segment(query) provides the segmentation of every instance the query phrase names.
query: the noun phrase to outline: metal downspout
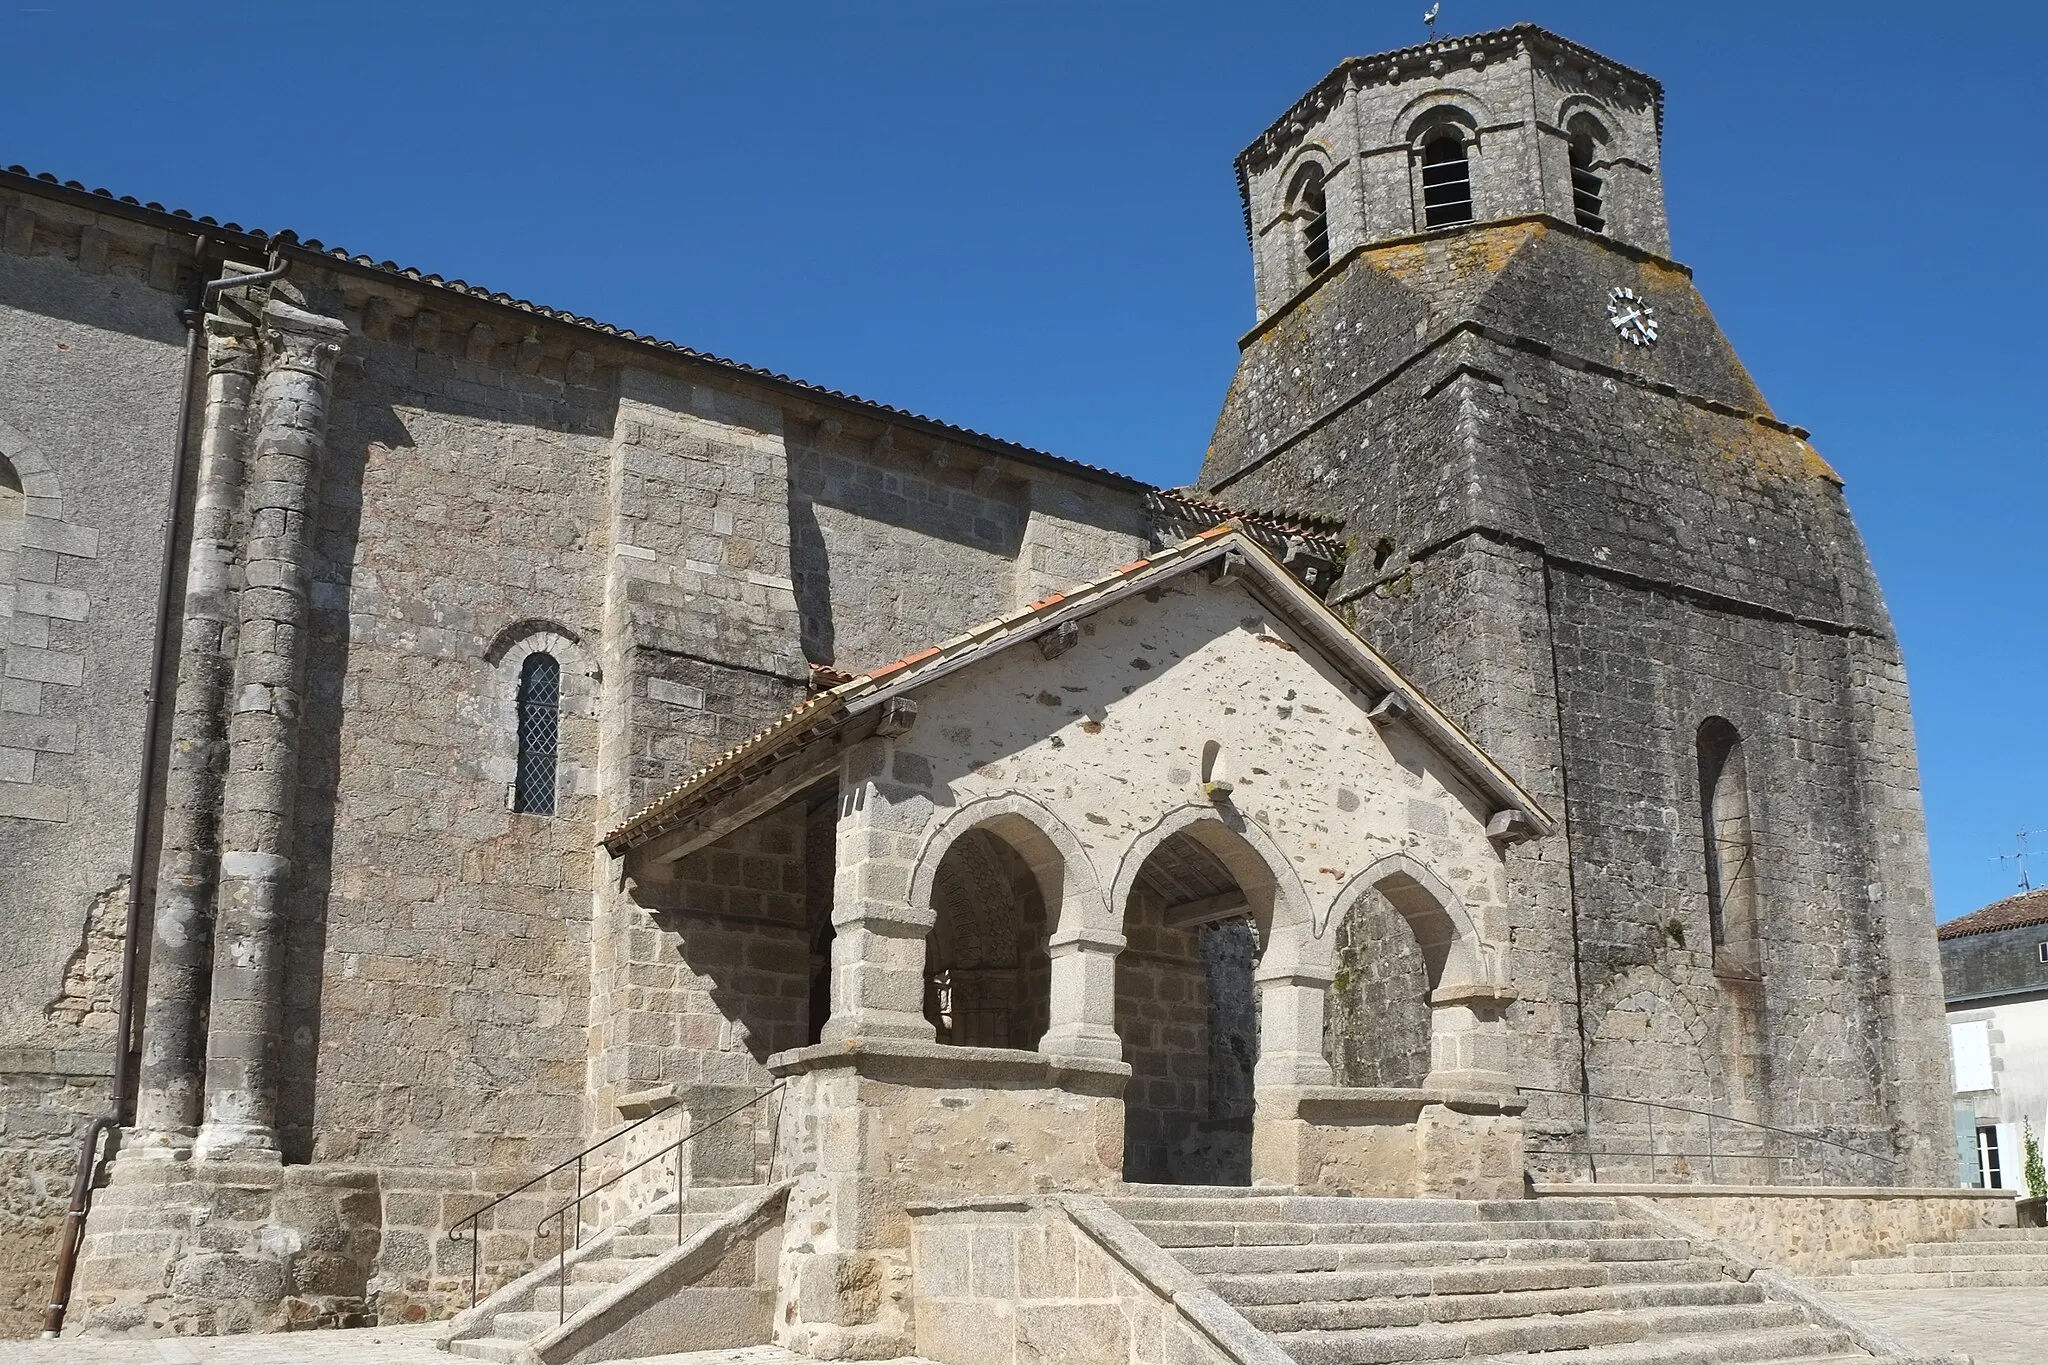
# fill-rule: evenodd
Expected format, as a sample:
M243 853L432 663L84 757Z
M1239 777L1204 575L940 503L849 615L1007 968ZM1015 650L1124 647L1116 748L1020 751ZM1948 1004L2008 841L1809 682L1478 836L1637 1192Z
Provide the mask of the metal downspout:
M288 260L264 272L209 280L201 290L198 307L181 310L180 318L186 329L185 352L174 434L174 458L159 525L162 539L143 737L131 847L117 1017L112 1113L91 1121L81 1142L70 1200L59 1238L57 1266L41 1335L44 1340L59 1337L66 1316L103 1133L119 1128L131 1116L136 1087L135 1004L139 983L137 968L142 911L141 891L154 793L152 779L164 708L163 663L168 638L178 511L189 463L191 394L198 380L199 339L203 314L225 288L275 281L289 271ZM194 238L193 257L203 258L209 239L203 235Z

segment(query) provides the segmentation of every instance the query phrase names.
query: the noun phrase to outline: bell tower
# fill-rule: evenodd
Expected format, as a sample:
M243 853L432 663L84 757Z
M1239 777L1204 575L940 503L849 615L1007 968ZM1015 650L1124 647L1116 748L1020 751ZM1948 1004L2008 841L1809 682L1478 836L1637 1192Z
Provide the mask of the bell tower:
M1259 317L1280 309L1335 261L1364 246L1408 237L1433 228L1546 214L1656 255L1669 252L1659 164L1663 88L1655 80L1538 28L1525 26L1344 62L1239 156L1238 171L1253 252Z
M1950 1174L1949 1068L1912 727L1901 653L1838 476L1798 429L1772 412L1668 245L1659 150L1662 92L1653 78L1528 25L1344 62L1238 158L1258 308L1197 483L1202 496L1249 511L1341 520L1348 554L1329 599L1558 816L1565 836L1508 849L1517 980L1531 985L1509 1014L1533 1086L1529 1146L1540 1171L1584 1177L1587 1148L1643 1146L1640 1112L1578 1095L1686 1102L1753 1123L1825 1135L1868 1155L1850 1183L1946 1183ZM1759 1165L1721 1169L1721 1179L1772 1180Z

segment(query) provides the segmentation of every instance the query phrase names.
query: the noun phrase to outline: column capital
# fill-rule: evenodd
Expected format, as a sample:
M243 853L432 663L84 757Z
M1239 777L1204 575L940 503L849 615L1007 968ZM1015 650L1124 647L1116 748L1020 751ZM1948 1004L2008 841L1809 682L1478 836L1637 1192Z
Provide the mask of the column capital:
M349 330L341 321L305 310L273 297L263 311L263 337L272 368L289 370L310 375L324 383L330 380Z

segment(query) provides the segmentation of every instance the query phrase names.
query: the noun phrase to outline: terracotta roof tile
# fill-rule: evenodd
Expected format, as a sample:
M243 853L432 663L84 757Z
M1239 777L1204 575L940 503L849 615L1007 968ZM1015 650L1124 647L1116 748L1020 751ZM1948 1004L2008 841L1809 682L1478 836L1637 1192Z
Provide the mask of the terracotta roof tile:
M1265 557L1280 578L1304 592L1298 581L1262 550L1241 525L1216 526L1101 577L972 628L936 645L890 662L809 699L671 787L603 837L600 842L616 855L669 827L684 810L790 744L804 744L823 732L816 727L852 719L853 707L874 692L919 686L915 675L973 657L993 639L1025 631L1066 608L1112 590L1129 579L1159 570L1174 570L1185 561L1213 551L1215 540L1237 533L1250 550ZM1465 734L1375 655L1376 664L1387 670L1386 686L1409 697L1419 716L1436 724L1437 742L1460 745L1473 756L1469 774L1530 815L1541 832L1548 833L1552 822L1539 806ZM1334 629L1360 649L1371 652L1345 622L1328 615Z
M1937 937L1944 940L1995 932L2007 929L2048 924L2048 887L2032 890L2010 897L1938 926Z

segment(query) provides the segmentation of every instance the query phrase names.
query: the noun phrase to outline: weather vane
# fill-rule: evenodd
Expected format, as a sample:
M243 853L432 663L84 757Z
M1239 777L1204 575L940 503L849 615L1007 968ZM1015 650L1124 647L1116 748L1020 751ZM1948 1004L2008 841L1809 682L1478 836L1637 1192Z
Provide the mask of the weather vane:
M1435 25L1441 9L1441 0L1437 1L1424 13L1423 18L1428 30L1429 41L1433 43L1435 36Z

